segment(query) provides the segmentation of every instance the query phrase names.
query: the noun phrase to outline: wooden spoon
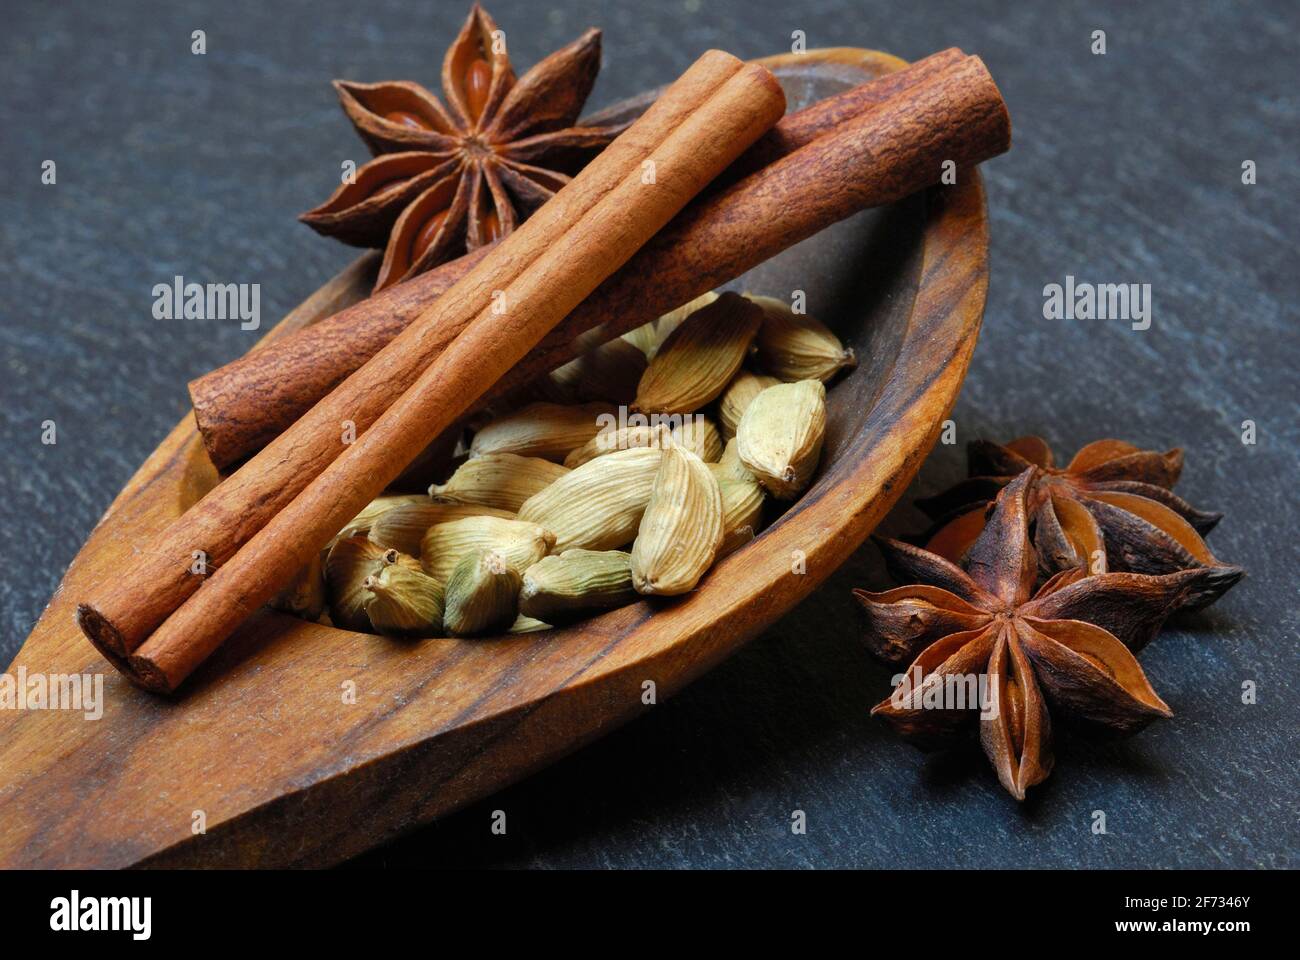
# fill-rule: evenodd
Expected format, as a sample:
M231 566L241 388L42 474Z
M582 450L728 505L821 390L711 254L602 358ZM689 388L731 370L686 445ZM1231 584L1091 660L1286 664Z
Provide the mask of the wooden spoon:
M987 290L987 220L979 175L849 219L761 266L732 286L780 296L805 289L811 312L830 324L857 354L860 366L830 389L828 438L816 484L759 537L711 571L696 591L676 601L635 604L565 629L488 640L404 642L324 627L265 610L253 618L193 680L183 699L172 703L134 689L100 659L73 622L73 599L107 572L130 567L130 544L175 518L218 480L188 415L167 437L118 496L74 562L8 673L104 674L103 718L62 710L0 710L0 867L124 867L138 865L321 866L348 858L529 774L641 713L643 684L653 680L660 700L699 676L802 600L860 545L915 475L955 401L976 341ZM837 49L763 59L785 85L792 110L902 65L897 59L871 50ZM367 295L376 263L369 254L329 282L267 336L284 335ZM644 96L623 105L631 115L645 106Z

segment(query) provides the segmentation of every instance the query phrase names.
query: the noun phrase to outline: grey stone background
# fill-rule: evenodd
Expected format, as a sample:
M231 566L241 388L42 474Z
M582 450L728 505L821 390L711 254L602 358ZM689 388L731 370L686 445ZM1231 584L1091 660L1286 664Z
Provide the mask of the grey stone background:
M672 702L525 783L358 861L356 865L651 866L1294 866L1297 845L1296 696L1297 259L1297 4L1066 3L802 1L544 3L497 0L490 7L523 69L592 23L605 29L605 62L593 107L669 80L709 45L752 57L788 49L792 30L805 31L809 46L872 45L912 59L953 44L983 56L1004 91L1014 121L1014 150L984 167L992 222L992 279L984 331L955 416L960 440L1042 433L1063 456L1099 436L1188 449L1182 495L1228 516L1209 539L1217 555L1248 567L1251 576L1209 612L1179 621L1143 653L1144 669L1177 716L1124 743L1057 742L1058 771L1020 807L1004 794L977 749L927 757L897 741L866 713L888 690L889 671L863 653L851 586L886 583L868 546L801 608ZM412 78L434 86L442 54L466 13L463 1L5 3L0 98L0 315L2 468L0 510L0 654L13 656L98 515L184 411L186 380L243 352L251 341L235 322L153 321L151 287L172 278L260 283L268 322L293 306L355 255L294 221L333 189L341 158L365 156L327 81ZM1082 280L1152 284L1154 325L1140 334L1123 322L1043 320L1042 287L1069 274ZM961 445L938 448L886 529L901 533L921 523L908 502L961 476ZM489 834L489 813L508 811L507 837ZM808 835L791 836L791 810L807 811ZM40 163L57 161L58 185L40 185ZM57 421L58 445L39 444L44 419ZM193 29L207 31L207 55L190 55ZM1107 31L1107 55L1089 53L1094 29ZM1245 680L1259 684L1258 705L1240 703ZM1242 185L1241 162L1257 162L1258 184ZM1242 445L1244 420L1257 423L1258 443ZM1096 810L1106 812L1108 835L1089 830Z

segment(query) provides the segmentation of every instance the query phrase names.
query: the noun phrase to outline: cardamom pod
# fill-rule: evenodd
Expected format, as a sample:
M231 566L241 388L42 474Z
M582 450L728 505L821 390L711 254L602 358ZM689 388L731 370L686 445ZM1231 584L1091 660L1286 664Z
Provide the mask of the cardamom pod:
M357 535L337 542L330 548L325 561L325 570L330 606L331 619L335 626L360 632L370 632L371 625L364 606L372 594L364 584L367 577L378 574L385 566L399 564L418 570L420 565L414 558L372 542L365 537Z
M615 338L599 344L551 372L548 378L562 394L578 401L605 401L615 404L628 404L633 400L637 383L648 365L645 354L634 345L621 338Z
M434 502L477 504L516 513L524 501L569 472L566 467L538 457L527 457L509 453L493 453L467 460L453 474L445 484L432 484L427 491Z
M756 339L758 361L763 369L782 380L790 382L811 379L829 382L839 371L857 366L854 351L845 347L836 335L823 324L809 315L795 314L786 302L773 297L745 294L747 298L763 309L763 320Z
M651 323L654 333L654 337L651 349L647 353L647 358L652 361L663 343L676 329L686 319L699 310L711 304L721 296L716 291L709 291L662 315Z
M440 635L442 627L444 592L442 585L419 569L414 569L401 564L392 564L367 577L363 585L371 594L364 607L371 624L378 633L393 636L429 637Z
M537 402L488 422L473 437L470 447L470 458L493 453L512 453L561 462L568 453L590 440L601 428L601 414L612 415L610 407L602 402L579 405L564 405L546 402Z
M389 511L403 505L427 502L425 497L418 494L404 495L385 494L376 498L368 505L336 535L333 542L360 534L367 534L375 521Z
M705 416L698 414L687 414L671 429L671 437L674 444L685 448L707 463L717 462L723 452L723 443L717 427Z
M638 348L648 360L651 357L658 344L658 336L654 321L650 321L622 335L622 339Z
M476 504L455 504L433 503L426 497L418 497L418 502L402 504L389 510L373 522L368 535L370 540L384 547L390 547L413 556L419 556L421 552L421 542L428 529L434 525L473 516L489 516L504 519L514 519L514 512Z
M724 477L744 482L757 483L757 478L739 459L737 439L733 438L727 442L722 455L715 465L715 475L720 479Z
M824 437L826 420L825 387L820 380L805 380L769 387L750 403L739 424L736 439L739 459L777 499L792 500L808 486L817 466Z
M555 544L555 535L536 523L485 516L471 516L429 527L421 543L421 565L426 573L448 586L451 573L464 556L475 552L494 551L517 572L521 572L546 555Z
M511 634L519 634L543 631L553 629L552 625L520 613L507 632Z
M521 576L500 552L489 550L471 550L456 563L447 581L445 595L444 627L454 636L466 636L510 628L516 619Z
M269 604L272 608L313 621L318 620L325 609L327 600L322 551L317 553L309 563L302 568L294 578Z
M646 413L693 413L720 395L739 369L762 320L763 310L735 293L724 293L708 305L690 314L665 339L638 383L635 408Z
M708 464L718 484L722 502L723 540L718 552L718 560L752 540L761 528L762 510L765 497L763 488L752 475L746 471L747 480L738 478L721 464Z
M662 449L670 440L670 432L667 425L656 423L652 425L637 425L625 426L614 429L604 429L589 441L566 456L564 466L573 469L606 454L621 450L644 448Z
M618 550L600 551L572 549L542 559L525 571L519 601L520 612L550 623L561 622L579 614L609 609L630 603L638 597L631 583L630 554Z
M736 429L743 414L748 405L762 390L782 382L775 377L758 374L742 369L735 376L719 398L718 405L718 420L722 435L729 440L735 436Z
M537 524L555 535L554 550L559 551L574 549L607 550L621 547L633 540L650 496L663 451L653 448L637 448L609 453L581 465L527 501L519 510L519 520Z
M684 448L674 446L663 452L662 462L654 481L652 495L642 518L631 554L631 574L636 591L643 594L677 595L692 590L714 561L723 537L721 497L718 484L708 467L699 457Z

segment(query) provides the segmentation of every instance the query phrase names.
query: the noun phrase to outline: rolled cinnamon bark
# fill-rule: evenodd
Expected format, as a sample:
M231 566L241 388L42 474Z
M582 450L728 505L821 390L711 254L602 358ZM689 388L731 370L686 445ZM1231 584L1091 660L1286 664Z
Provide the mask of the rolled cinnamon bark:
M385 291L192 381L188 384L197 424L212 462L223 472L270 442L402 331L418 314L471 269L489 251L480 249ZM734 163L720 179L729 183L814 141L818 136L919 84L964 59L960 51L953 48L932 55L897 72L824 99L785 117ZM633 303L649 288L686 302L677 285L689 278L676 275L659 264L647 263L643 275L626 277L634 286L624 299ZM730 249L707 249L692 232L678 232L676 241L700 250L701 259L726 259ZM736 210L751 202L743 195L735 197ZM704 200L703 196L684 211L684 215Z
M448 342L433 336L441 325L461 330L496 290L503 290L522 268L554 247L580 217L588 212L663 143L664 138L707 102L742 68L734 57L714 50L696 62L642 117L633 136L630 127L564 188L566 203L547 202L528 220L529 229L515 232L457 283L455 288L426 308L410 326L280 436L139 549L132 571L99 584L78 607L77 621L92 643L119 657L131 653L204 582L203 570L218 569L343 452L343 436L359 436L426 370Z
M786 101L779 85L769 71L715 51L707 54L618 139L632 143L626 151L607 150L439 300L394 345L437 328L448 317L469 313L473 318L407 390L297 496L256 533L153 633L129 660L140 681L153 690L174 690L241 622L282 588L342 527L389 484L423 448L482 397L607 276L623 264L732 161L781 117ZM315 438L314 424L301 422L286 433L306 443ZM375 364L374 360L334 392L343 394ZM700 73L707 77L709 95L699 104ZM683 101L698 104L681 116L676 106Z

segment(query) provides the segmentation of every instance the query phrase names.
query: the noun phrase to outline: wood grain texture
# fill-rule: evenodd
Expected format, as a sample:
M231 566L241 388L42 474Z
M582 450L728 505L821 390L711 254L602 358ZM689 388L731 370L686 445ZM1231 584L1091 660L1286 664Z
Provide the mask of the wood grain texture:
M804 597L860 544L914 475L954 402L975 343L987 288L987 229L982 188L976 176L956 188L936 190L799 246L758 271L752 285L772 292L806 284L819 259L851 251L890 273L862 304L853 329L839 329L865 362L832 392L824 466L813 488L762 535L711 572L696 592L676 602L633 605L565 630L486 641L436 641L413 645L314 626L269 612L259 614L205 667L182 703L162 702L109 675L104 719L89 722L68 711L4 712L0 717L0 863L7 866L320 865L336 862L518 779L641 712L641 683L651 678L664 698L690 682ZM70 596L126 560L114 546L125 529L159 529L216 479L188 418L159 447L105 515L10 669L63 673L103 670L73 623ZM797 75L779 71L783 83L829 94L889 61L840 52L820 69L798 57ZM806 555L807 574L789 573L793 552ZM190 832L196 809L206 816L206 835ZM357 684L356 704L343 703L344 684Z

